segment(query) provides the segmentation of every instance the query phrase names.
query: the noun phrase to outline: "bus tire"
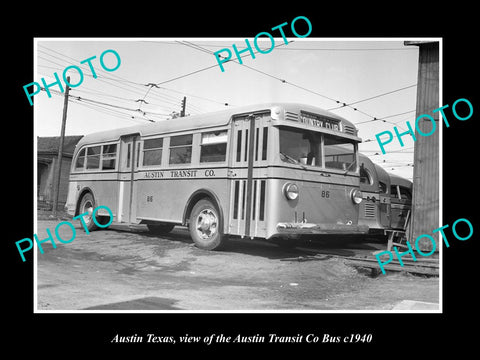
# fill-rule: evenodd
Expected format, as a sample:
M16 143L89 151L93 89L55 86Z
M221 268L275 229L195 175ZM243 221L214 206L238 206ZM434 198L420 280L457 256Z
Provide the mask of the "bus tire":
M197 247L204 250L219 250L225 245L226 237L222 232L222 220L220 217L217 207L208 199L200 199L194 206L190 214L189 229L191 237Z
M85 227L89 231L93 231L98 228L93 219L93 211L95 208L95 202L93 196L89 191L82 196L79 208L79 214L87 213L89 214L82 216L84 225L82 227L85 232Z
M160 223L162 224L147 224L148 229L151 234L158 235L166 234L172 231L175 226L174 224L164 223Z

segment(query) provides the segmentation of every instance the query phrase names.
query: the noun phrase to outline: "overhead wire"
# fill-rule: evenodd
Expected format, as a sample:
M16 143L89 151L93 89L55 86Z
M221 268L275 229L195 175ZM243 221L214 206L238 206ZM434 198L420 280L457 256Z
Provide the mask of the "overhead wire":
M343 104L340 108L348 107L366 116L371 118L371 120L359 123L355 123L355 125L361 124L373 121L382 120L385 122L390 122L385 120L387 118L403 114L403 113L386 116L380 119L364 111L354 107L352 105L342 101L338 100L326 95L286 80L286 79L273 75L261 70L257 69L245 64L239 62L231 59L225 62L232 61L249 69L253 71L257 72L286 84L300 89L313 94L324 98L334 102ZM206 53L213 54L215 53L210 50L203 48L197 44L191 43L185 44L182 42L181 44L188 46L197 50L205 52ZM408 87L414 87L412 85ZM404 113L411 112L409 111Z
M171 110L174 109L170 106L165 104L175 105L176 107L174 108L178 108L180 102L179 100L175 101L175 102L168 99L161 99L161 101L165 103L164 104L159 104L151 102L149 102L149 105L153 106L157 106L163 108ZM116 96L110 94L104 93L97 91L93 92L89 92L96 94L94 95L112 98L123 101L134 102L138 102L138 99L125 98ZM91 89L87 86L84 85L83 84L81 88L71 88L71 90L75 93L80 92L84 92L88 93L89 91L84 89ZM101 77L96 80L102 81ZM133 91L129 89L125 89L123 90L131 91ZM132 92L138 94L142 94L139 92ZM110 85L108 82L106 83Z
M145 84L137 82L132 81L120 76L113 74L107 74L111 76L108 77L103 76L103 78L108 80L125 82L132 88L129 91L135 90L135 93L144 95L143 96L142 100L145 100L146 96L150 93L150 90L152 90L152 86L148 89L146 94L138 88L133 86L134 85L141 87L149 86L149 84ZM158 99L175 105L179 104L179 99L167 94L155 92L156 93L150 94L150 95ZM39 45L39 46L67 58L78 62L78 60L66 55L60 53L52 49ZM203 99L208 101L212 101L216 103L227 104L227 103L205 98L205 97L196 96L197 98ZM56 56L46 53L45 51L39 50L40 51L64 62L64 60ZM161 87L167 90L174 91L171 89ZM58 65L63 66L63 64L54 63ZM124 90L126 89L122 87L118 87ZM88 72L87 75L92 76ZM101 68L100 70L105 73ZM189 96L195 96L190 94ZM48 61L48 59L44 59Z
M143 115L147 121L153 122L154 121L146 117L146 115L163 116L168 116L171 114L161 113L157 113L148 111L144 111L138 108L136 109L118 105L103 102L96 100L69 94L68 96L69 100L92 104L105 106L110 108L131 111L131 112L143 114ZM65 94L61 92L56 90L50 89L50 93L52 93L56 95L65 96ZM45 88L41 88L42 91L45 91Z
M348 103L348 105L354 105L363 102L367 101L381 97L394 93L405 90L411 88L418 86L416 85L418 84L413 84L408 86L400 88L390 91L386 92L367 98L353 102ZM343 105L338 107L327 109L329 111L339 109L344 107L346 105Z
M286 51L342 51L399 51L397 50L406 51L417 51L417 49L404 47L405 48L306 48L288 47L284 47L279 50ZM224 45L214 44L201 44L205 47L224 47ZM294 41L289 41L290 43Z
M75 99L69 99L71 102L94 110L114 117L117 118L123 118L127 120L134 121L137 123L143 123L145 122L139 119L138 120L133 116L129 114L124 113L120 111L111 109L97 104L91 104L80 101L76 101Z
M50 51L60 55L71 60L78 62L80 62L79 60L69 56L61 53L57 51L39 44L38 46L42 48ZM108 75L121 80L128 83L136 85L142 85L142 84L129 80L112 73L108 73ZM103 73L107 74L107 72L100 68L96 69L99 70ZM56 58L62 60L62 59L52 55L49 55ZM47 53L44 50L43 53ZM80 64L81 67L84 64ZM38 50L36 51L42 51L40 50L36 49Z
M357 108L353 108L352 105L386 95L409 88L416 86L416 84L397 89L368 98L349 103L343 102L326 95L291 82L279 77L257 69L245 64L241 64L234 60L229 60L226 62L233 61L251 70L272 78L300 89L343 105L338 107L329 109L330 110L334 110L346 107L349 107L358 112L368 117L372 118L371 120L355 124L357 125L372 121L383 120L392 116L390 116L387 116L382 118L378 118ZM154 84L158 87L163 84L177 80L212 68L218 65L213 65L190 72L158 83L140 84L117 76L116 77L133 84L146 86L150 86L142 100L145 100L146 97L153 88ZM183 45L208 54L214 54L212 51L189 41L181 41L183 42L176 41L177 44ZM77 60L62 54L54 50L43 47L51 51L77 61ZM275 46L278 47L284 44L282 44ZM375 49L379 51L384 49ZM399 115L401 114L394 114L393 116ZM355 51L359 49L351 49ZM242 59L245 56L241 56Z
M109 74L109 76L102 75L102 77L98 77L95 79L112 86L116 87L122 90L128 91L137 95L144 95L144 91L140 89L146 85L136 82L132 81L114 74ZM180 100L166 94L156 94L153 97L164 102L177 105ZM78 60L69 56L60 53L54 50L44 46L38 45L41 47L48 50L60 55L70 60L74 61L79 62ZM85 64L77 64L83 70L88 70L83 74L90 77L95 77L89 71ZM68 63L68 61L57 56L49 54L39 48L38 50L54 58ZM39 56L39 58L50 62L62 67L66 64L61 64L50 59L45 58ZM99 74L108 74L99 68L95 72ZM111 81L118 82L115 84L111 83ZM163 105L158 104L154 105L161 106ZM43 64L38 66L44 66ZM175 102L172 100L174 98Z

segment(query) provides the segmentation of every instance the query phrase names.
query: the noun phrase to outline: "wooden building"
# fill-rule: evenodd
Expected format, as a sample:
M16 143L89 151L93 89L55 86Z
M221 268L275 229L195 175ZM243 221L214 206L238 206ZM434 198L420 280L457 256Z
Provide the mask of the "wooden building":
M60 137L37 137L37 206L39 209L52 210L54 194L55 169L57 165L57 161ZM67 199L69 176L73 153L76 145L83 136L65 136L64 142L61 171L61 177L59 191L58 206L57 210L62 210Z

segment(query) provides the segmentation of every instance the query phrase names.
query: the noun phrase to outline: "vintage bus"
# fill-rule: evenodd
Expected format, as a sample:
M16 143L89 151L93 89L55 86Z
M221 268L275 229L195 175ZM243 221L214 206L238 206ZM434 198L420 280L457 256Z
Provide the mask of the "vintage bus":
M360 224L368 225L370 234L375 235L384 235L386 229L390 229L391 217L390 179L389 174L380 166L374 163L365 155L361 153L359 154L360 174L360 189L363 195L363 200L360 204L359 219Z
M391 206L391 229L404 229L406 226L411 214L412 202L412 197L413 183L407 179L390 173L390 184Z
M361 140L353 124L338 116L316 107L297 104L266 104L227 109L219 112L191 116L86 135L78 142L73 158L66 210L72 215L87 213L84 219L91 230L95 228L91 212L98 205L106 206L112 211L114 224L146 224L149 230L159 234L169 232L176 225L188 226L192 239L199 248L210 250L219 249L230 235L252 238L272 239L298 236L302 234L356 234L368 232L368 226L358 224L359 203L363 200L359 186L358 144ZM96 215L97 222L109 221L108 213L101 208Z

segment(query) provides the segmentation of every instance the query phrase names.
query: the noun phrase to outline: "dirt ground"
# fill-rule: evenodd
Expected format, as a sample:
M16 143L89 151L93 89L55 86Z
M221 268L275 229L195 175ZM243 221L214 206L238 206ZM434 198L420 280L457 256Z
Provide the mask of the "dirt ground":
M55 250L48 241L43 244L44 254L37 252L37 310L223 310L310 310L390 310L405 300L439 303L439 278L412 275L400 272L389 272L385 275L373 276L347 264L344 256L367 255L378 249L384 249L386 244L356 239L301 240L296 248L286 249L265 241L232 239L226 250L211 252L200 250L193 245L186 228L177 227L168 236L151 236L143 225L134 228L118 227L86 234L76 222L76 239L69 244L58 243ZM40 239L46 238L46 227L53 232L59 221L39 220L37 233ZM60 235L65 239L71 238L71 230L62 225Z

